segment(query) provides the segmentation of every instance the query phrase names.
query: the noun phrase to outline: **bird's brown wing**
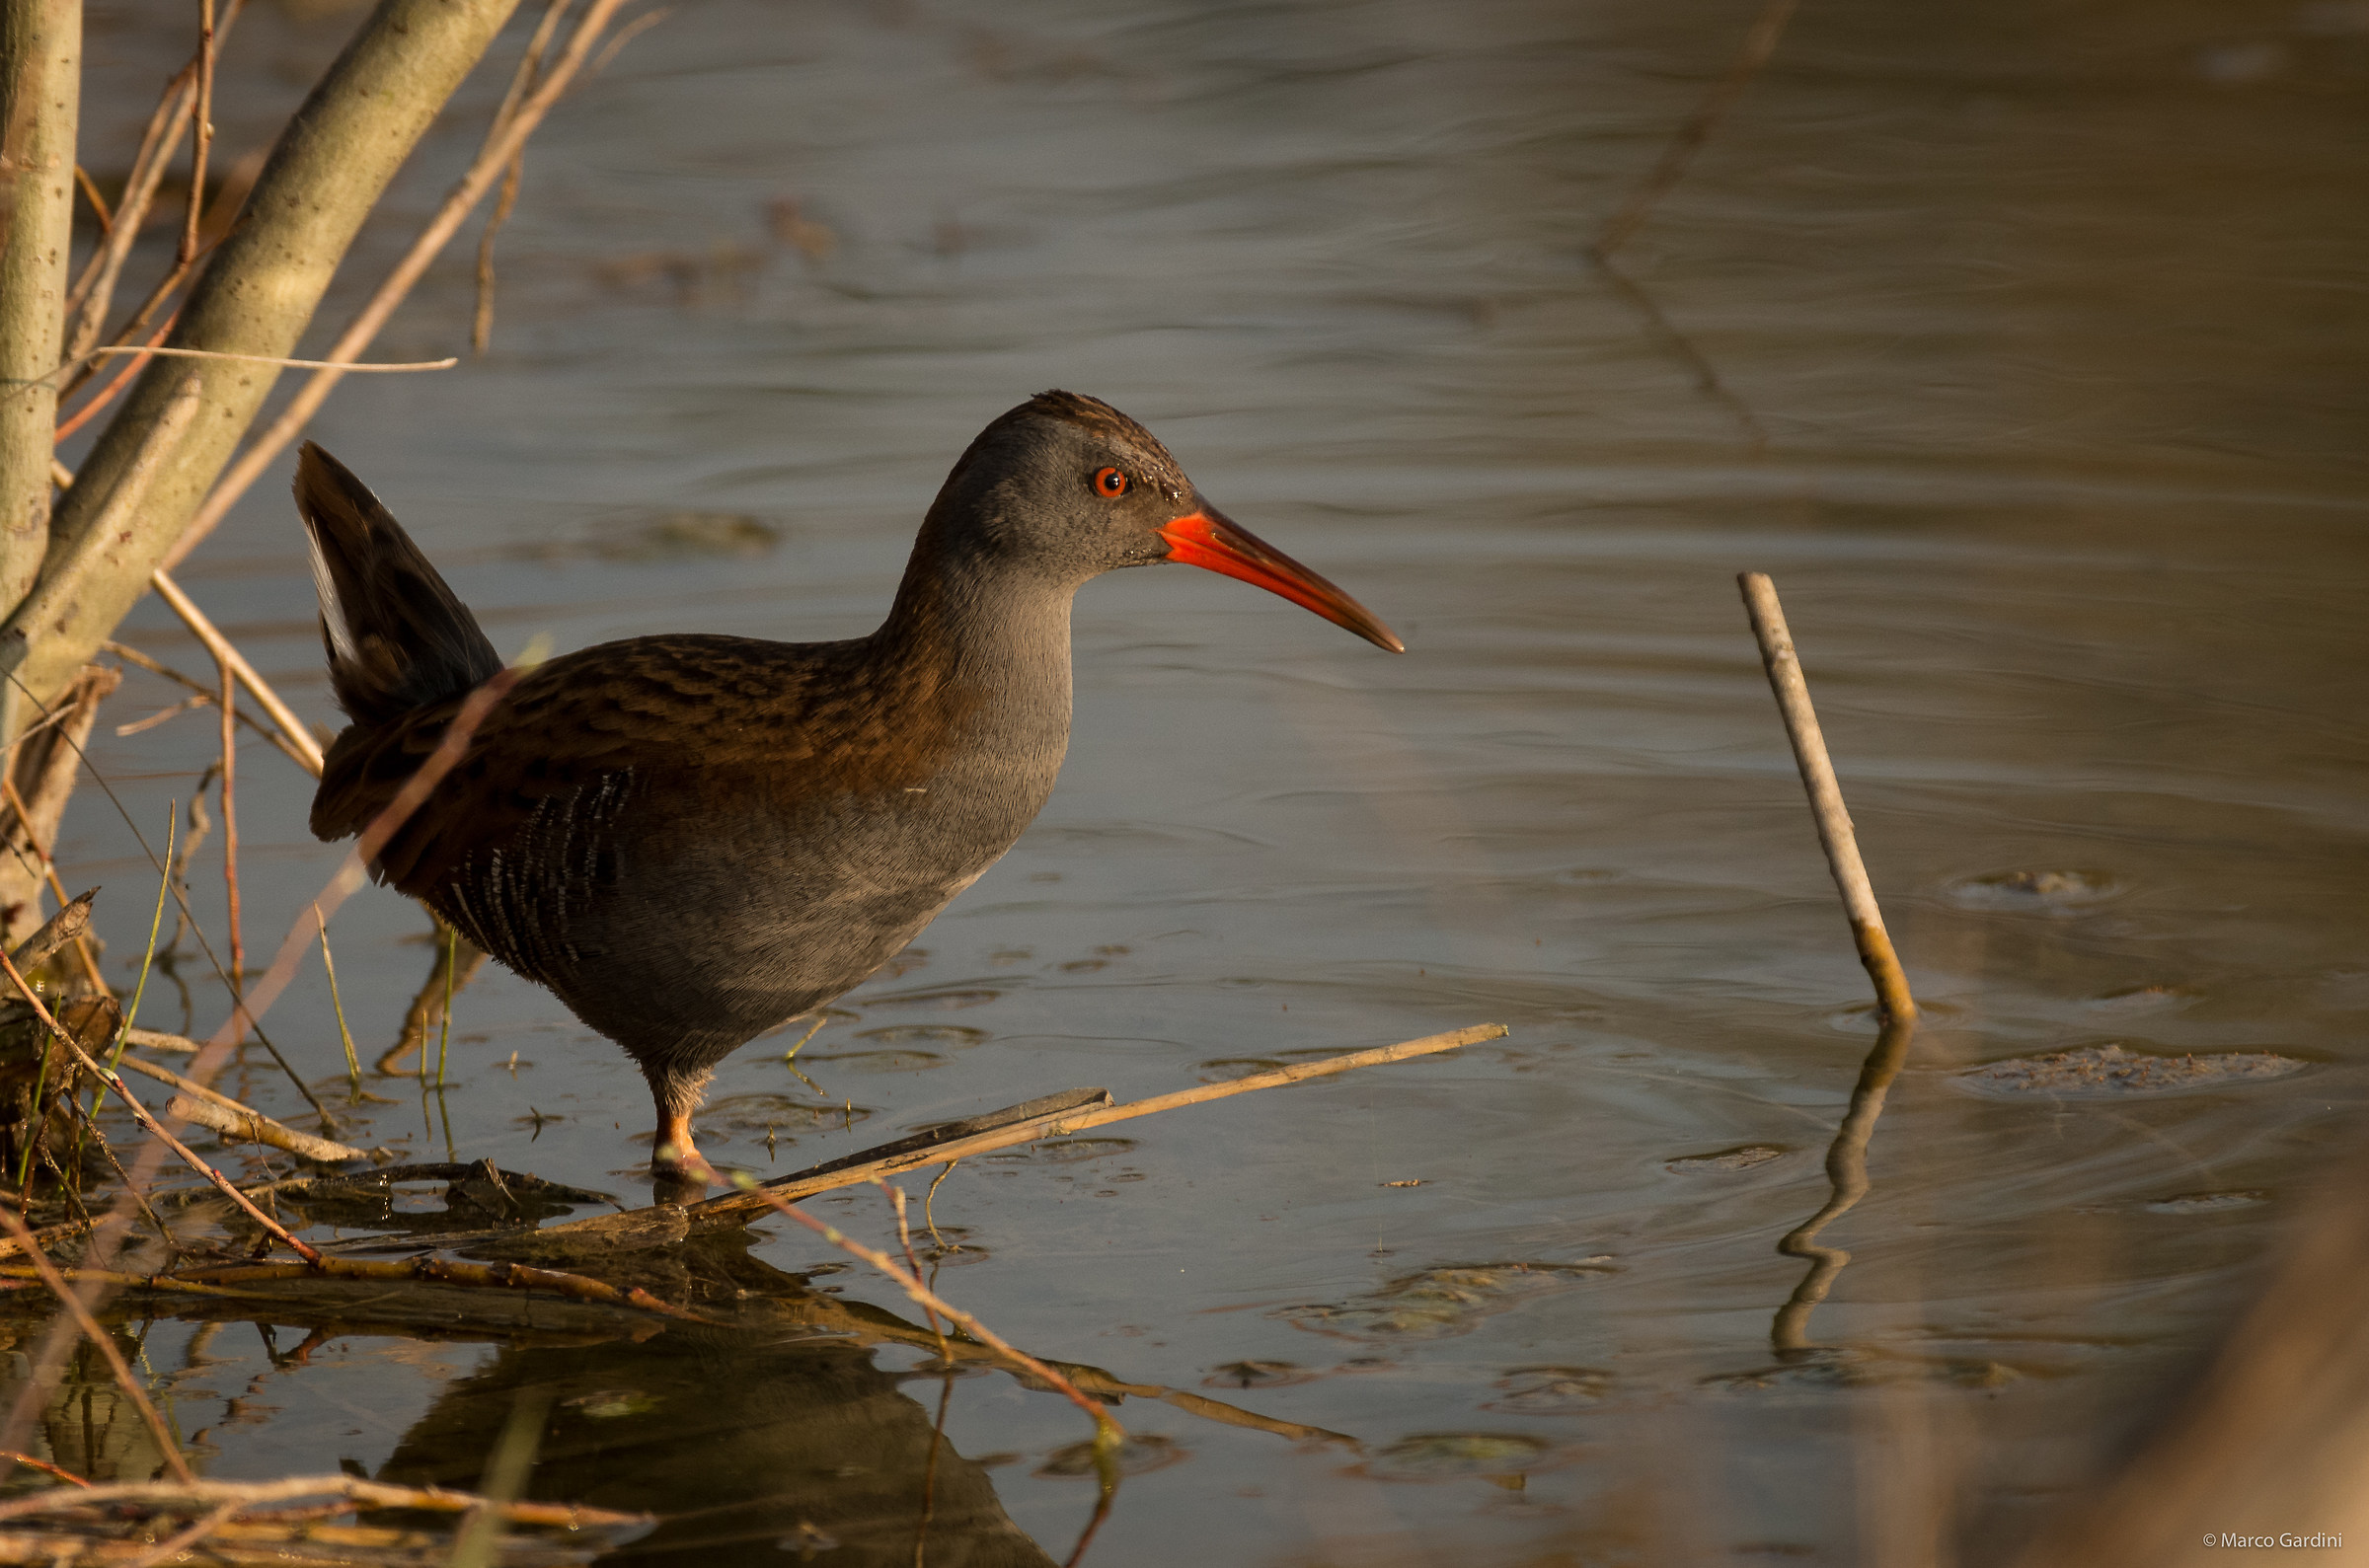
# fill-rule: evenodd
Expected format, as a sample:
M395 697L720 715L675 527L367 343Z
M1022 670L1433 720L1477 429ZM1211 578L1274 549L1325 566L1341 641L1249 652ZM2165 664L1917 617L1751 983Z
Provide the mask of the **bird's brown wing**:
M596 646L551 661L520 681L474 734L463 760L385 845L374 868L382 881L425 898L477 853L512 844L545 801L576 794L630 771L641 792L659 791L695 811L706 788L727 778L735 790L758 792L737 809L762 808L794 818L808 801L837 795L885 793L925 783L936 771L971 702L936 668L904 662L882 673L864 643L785 644L723 636L681 635L639 638ZM432 753L466 698L453 698L377 726L349 725L331 748L310 820L315 835L329 841L361 833Z

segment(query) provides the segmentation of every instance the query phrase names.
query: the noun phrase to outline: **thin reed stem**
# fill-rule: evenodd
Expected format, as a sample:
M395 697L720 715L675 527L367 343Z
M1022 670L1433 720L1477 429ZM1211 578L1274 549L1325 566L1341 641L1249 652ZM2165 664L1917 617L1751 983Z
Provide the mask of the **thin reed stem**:
M445 987L442 1011L435 1086L440 1089L445 1085L453 1008L455 975L458 967L457 949L459 937L457 928L446 927ZM422 1071L424 1075L424 1052L422 1052Z
M203 213L204 187L212 139L211 115L216 54L214 0L198 0L199 34L195 102L192 111L192 156L190 193L185 224L177 260L185 267L196 258Z
M469 169L423 231L324 357L334 368L316 371L268 429L255 439L218 481L162 562L169 570L204 538L304 426L409 292L562 96L624 0L592 0L551 69L506 118L496 125Z
M236 810L236 673L226 660L218 664L221 684L217 698L220 710L220 767L219 791L223 852L223 873L226 892L230 988L233 1010L233 1043L244 1037L244 950L238 858L239 841Z
M318 926L326 972L332 993L333 1007L340 1030L343 1047L349 1073L349 1092L356 1100L361 1095L361 1084L357 1053L342 1004L342 996L335 968L325 921L317 903L313 907Z
M1761 572L1744 572L1738 579L1771 687L1775 693L1832 875L1843 901L1862 962L1870 974L1884 1019L1896 1022L1912 1022L1918 1013L1905 974L1891 942L1857 844L1856 837L1772 578Z

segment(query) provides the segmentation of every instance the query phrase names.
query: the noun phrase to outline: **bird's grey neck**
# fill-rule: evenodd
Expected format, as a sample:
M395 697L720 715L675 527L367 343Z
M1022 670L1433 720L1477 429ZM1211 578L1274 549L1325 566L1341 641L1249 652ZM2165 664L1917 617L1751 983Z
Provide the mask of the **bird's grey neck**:
M879 635L914 666L931 666L967 697L974 740L996 753L1043 759L1056 769L1066 745L1071 711L1070 607L1078 585L1051 578L1029 565L976 558L958 562L923 560L919 552Z

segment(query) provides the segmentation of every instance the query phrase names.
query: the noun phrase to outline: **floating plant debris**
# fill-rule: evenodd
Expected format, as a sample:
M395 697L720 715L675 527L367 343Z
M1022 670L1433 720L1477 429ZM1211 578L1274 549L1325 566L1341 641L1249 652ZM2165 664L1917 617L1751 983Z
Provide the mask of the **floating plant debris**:
M1534 1297L1616 1272L1608 1257L1597 1257L1574 1263L1508 1263L1443 1266L1399 1278L1361 1300L1340 1304L1311 1304L1283 1308L1272 1315L1311 1331L1357 1339L1422 1339L1448 1337L1469 1332L1480 1320Z
M1215 1367L1202 1381L1203 1386L1219 1388L1280 1387L1312 1381L1321 1375L1291 1362L1271 1360L1246 1360Z
M1878 1358L1863 1352L1825 1351L1796 1362L1704 1378L1702 1384L1707 1388L1735 1393L1809 1392L1850 1389L1904 1382L1937 1382L1969 1389L1995 1388L2021 1380L2026 1375L2001 1362L1977 1358L1931 1359L1890 1356Z
M1598 1369L1549 1366L1513 1370L1495 1383L1500 1396L1483 1405L1483 1409L1517 1414L1556 1415L1591 1408L1606 1399L1611 1375Z
M1424 1480L1502 1475L1536 1468L1552 1453L1553 1444L1534 1436L1517 1433L1414 1433L1380 1450L1361 1469L1367 1474L1382 1479Z
M2059 915L2075 913L2113 898L2124 891L2124 885L2110 873L2097 870L2067 869L2006 871L1957 879L1948 887L1950 898L1963 908Z
M2309 1063L2268 1052L2228 1052L2174 1056L2132 1051L2115 1042L2038 1057L2007 1059L1955 1074L1952 1082L1972 1091L2007 1098L2034 1095L2061 1097L2100 1097L2216 1087L2231 1083L2280 1078L2303 1070Z
M1782 1157L1791 1151L1782 1146L1753 1144L1702 1155L1683 1157L1666 1161L1663 1168L1674 1173L1687 1174L1735 1171L1749 1169Z
M1189 1456L1187 1450L1170 1438L1154 1434L1129 1435L1121 1446L1115 1463L1121 1475L1140 1474L1179 1462ZM1045 1477L1094 1477L1097 1473L1094 1442L1084 1441L1055 1450L1033 1473Z

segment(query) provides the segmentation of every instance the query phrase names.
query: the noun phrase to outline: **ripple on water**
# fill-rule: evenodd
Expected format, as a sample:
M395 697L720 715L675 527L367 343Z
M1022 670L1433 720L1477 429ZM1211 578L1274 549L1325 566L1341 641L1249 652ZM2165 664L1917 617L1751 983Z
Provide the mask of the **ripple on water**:
M2129 1050L2119 1043L2112 1042L2039 1057L2015 1058L1987 1064L1952 1075L1951 1083L1965 1090L1998 1098L2052 1097L2106 1097L2211 1088L2289 1076L2311 1064L2269 1052L2225 1052L2176 1056Z
M1306 1330L1353 1339L1390 1340L1445 1338L1470 1332L1482 1320L1532 1298L1618 1272L1607 1256L1570 1263L1522 1262L1443 1266L1401 1277L1365 1297L1338 1304L1308 1304L1280 1309L1271 1314Z
M1665 1161L1664 1168L1674 1173L1687 1174L1736 1171L1753 1168L1784 1157L1790 1150L1784 1146L1752 1144L1713 1153L1678 1157Z
M1980 910L2068 916L2104 902L2125 891L2125 884L2110 873L2100 870L2068 869L2025 869L1962 877L1948 885L1949 896L1961 907Z
M1132 1475L1166 1467L1185 1459L1189 1453L1173 1439L1154 1434L1131 1435L1122 1443L1116 1461L1119 1474ZM1085 1441L1054 1450L1034 1473L1042 1477L1091 1477L1097 1474L1094 1441Z
M793 1131L824 1126L846 1127L850 1119L861 1122L875 1114L870 1108L828 1103L784 1093L752 1092L724 1097L711 1103L700 1116L700 1123L740 1131L762 1133L770 1129Z
M894 1047L941 1046L953 1049L966 1048L983 1042L990 1038L989 1032L983 1029L948 1024L909 1024L880 1027L860 1031L852 1037L879 1046Z
M803 1059L810 1064L827 1064L850 1072L875 1074L919 1072L945 1065L947 1058L934 1052L915 1050L875 1050L831 1053L808 1053Z
M1600 1369L1549 1366L1517 1369L1497 1381L1498 1397L1484 1404L1483 1409L1506 1413L1552 1415L1574 1413L1600 1404L1608 1395L1611 1375Z
M1533 1435L1481 1432L1414 1433L1381 1449L1358 1470L1372 1477L1390 1480L1434 1480L1510 1475L1536 1468L1551 1457L1554 1445Z
M2001 1362L1976 1358L1872 1357L1864 1352L1820 1351L1795 1362L1703 1378L1702 1386L1716 1391L1742 1394L1818 1393L1907 1382L1933 1382L1972 1389L1996 1388L2020 1381L2026 1375Z
M980 988L963 988L870 996L864 999L867 1006L928 1008L952 1010L981 1006L998 1000L1003 993L999 990Z
M1066 1164L1084 1162L1110 1155L1127 1153L1138 1147L1136 1141L1123 1138L1070 1138L1046 1140L1016 1149L989 1154L981 1157L984 1162L1010 1163Z

